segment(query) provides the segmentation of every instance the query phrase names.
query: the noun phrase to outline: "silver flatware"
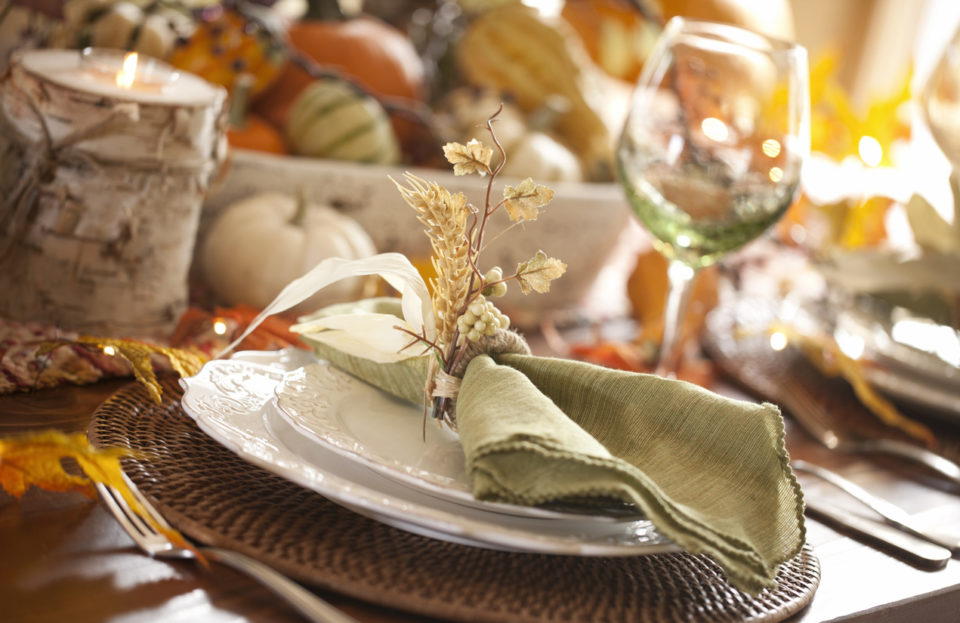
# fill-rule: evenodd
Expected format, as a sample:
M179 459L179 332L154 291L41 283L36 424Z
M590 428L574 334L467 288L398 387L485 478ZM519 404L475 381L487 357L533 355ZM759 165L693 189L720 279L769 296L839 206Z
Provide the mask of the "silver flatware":
M944 568L952 557L949 550L878 521L874 521L842 509L824 501L805 497L806 513L852 533L869 544L877 546L906 562L925 569L936 570Z
M212 547L197 547L204 557L231 567L258 581L285 600L309 620L318 623L357 623L357 621L321 599L316 595L268 566L238 552ZM158 532L132 509L117 490L101 483L96 483L97 490L108 509L141 550L153 557L180 559L196 559L196 553L171 542L166 535ZM156 523L166 528L171 527L125 475L126 483L139 503Z
M830 449L854 453L877 453L893 456L923 465L951 482L960 485L960 465L927 449L897 440L861 438L852 433L838 430L833 427L824 407L808 392L787 381L777 388L782 401L796 421L809 433L823 445Z
M898 506L867 491L855 483L826 468L801 460L796 460L791 463L794 470L814 476L836 487L871 509L891 525L949 550L953 556L960 554L960 537L943 534L928 530L917 525L911 516Z

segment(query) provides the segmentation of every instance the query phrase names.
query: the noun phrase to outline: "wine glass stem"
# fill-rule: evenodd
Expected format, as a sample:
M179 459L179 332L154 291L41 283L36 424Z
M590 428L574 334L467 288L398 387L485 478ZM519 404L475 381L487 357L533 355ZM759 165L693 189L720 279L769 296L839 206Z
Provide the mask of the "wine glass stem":
M669 290L665 309L664 328L655 374L666 377L675 378L682 344L681 336L684 316L689 302L692 285L696 275L696 270L680 261L671 259L668 269L668 278Z

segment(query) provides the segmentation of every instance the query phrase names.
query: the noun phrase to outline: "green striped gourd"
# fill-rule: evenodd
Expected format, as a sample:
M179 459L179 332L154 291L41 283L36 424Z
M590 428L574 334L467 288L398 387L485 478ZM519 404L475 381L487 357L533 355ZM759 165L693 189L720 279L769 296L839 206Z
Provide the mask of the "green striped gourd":
M285 129L289 144L294 153L302 156L369 163L391 164L400 161L400 151L398 142L386 113L381 105L374 99L357 91L347 83L336 80L322 80L314 83L302 92L294 102Z

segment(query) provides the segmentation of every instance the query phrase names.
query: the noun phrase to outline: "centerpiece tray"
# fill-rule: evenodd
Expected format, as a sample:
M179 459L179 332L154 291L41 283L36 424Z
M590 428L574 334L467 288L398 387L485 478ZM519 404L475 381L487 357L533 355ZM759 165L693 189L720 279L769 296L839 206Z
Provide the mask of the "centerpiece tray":
M445 619L477 621L781 621L802 609L811 599L819 583L819 564L809 546L780 569L777 586L752 597L732 587L712 559L681 552L629 557L589 557L507 552L457 544L421 536L358 515L303 487L245 461L201 431L180 405L182 392L175 379L164 380L163 403L154 403L142 386L134 383L120 390L96 411L88 433L94 445L119 447L137 451L139 458L125 459L124 470L176 528L198 541L244 552L305 583L384 606Z

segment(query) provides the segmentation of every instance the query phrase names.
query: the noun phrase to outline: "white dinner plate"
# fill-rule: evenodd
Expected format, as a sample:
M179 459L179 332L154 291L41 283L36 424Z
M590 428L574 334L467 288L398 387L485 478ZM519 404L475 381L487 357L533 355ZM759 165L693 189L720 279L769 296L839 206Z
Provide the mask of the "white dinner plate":
M282 351L274 356L239 354L233 359L209 361L197 376L181 380L184 387L183 408L208 435L244 459L312 490L354 511L393 526L430 537L464 544L523 552L589 556L634 556L678 551L677 546L657 532L649 519L607 517L599 522L594 516L566 519L520 516L468 506L419 491L333 452L317 452L315 442L292 427L275 409L274 392L287 371L304 366L304 355ZM380 391L362 384L371 393Z
M319 361L288 372L276 388L278 412L306 440L298 444L300 455L310 459L318 452L334 452L347 461L359 463L401 484L454 503L490 511L520 516L560 519L609 521L609 515L565 512L544 508L480 501L473 496L471 484L465 471L465 457L457 433L432 421L424 422L422 408L392 397L324 361Z

